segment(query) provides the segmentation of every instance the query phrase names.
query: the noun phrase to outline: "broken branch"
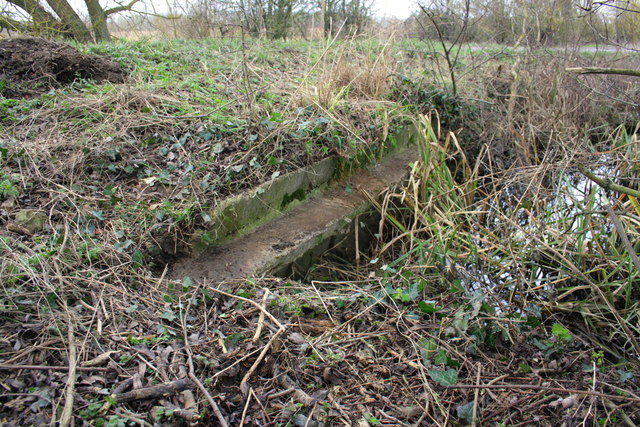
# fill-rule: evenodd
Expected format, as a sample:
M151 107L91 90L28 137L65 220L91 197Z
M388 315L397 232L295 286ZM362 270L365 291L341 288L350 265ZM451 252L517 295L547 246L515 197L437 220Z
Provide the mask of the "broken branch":
M119 403L137 400L158 398L176 394L184 390L194 388L194 384L192 381L185 379L179 379L171 382L148 387L146 387L119 394L112 394L111 396L115 401Z
M570 72L581 74L598 74L619 75L623 75L635 77L640 77L640 70L626 69L600 68L598 67L575 67L571 68L565 68L565 71Z

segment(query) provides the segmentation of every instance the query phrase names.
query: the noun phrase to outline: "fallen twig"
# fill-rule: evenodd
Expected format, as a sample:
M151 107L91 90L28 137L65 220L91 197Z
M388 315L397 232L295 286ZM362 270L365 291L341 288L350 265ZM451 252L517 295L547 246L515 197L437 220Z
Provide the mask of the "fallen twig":
M258 357L251 367L247 372L243 378L240 384L240 389L242 393L246 396L249 391L247 383L257 368L264 358L271 347L274 341L283 333L285 329L283 328L277 331L271 338L267 344L266 344Z
M65 427L70 426L73 412L77 362L75 339L75 330L73 321L67 307L68 327L68 338L69 370L67 384L65 394L65 402L60 421L60 426Z
M117 351L107 351L92 359L81 363L82 368L83 367L89 367L96 366L100 365L109 360L112 354L117 353Z
M262 311L278 328L284 331L285 328L275 317L259 304L252 300L236 295L230 294L221 290L212 287L207 289L209 289L215 292L228 297L231 298L237 299L244 302L248 303L256 307Z
M288 389L293 389L293 392L296 399L307 407L311 405L315 402L315 399L305 392L296 386L296 384L287 374L283 373L277 373L276 371L276 375L280 384Z
M168 410L172 411L172 415L186 420L190 422L194 422L199 421L201 417L198 413L188 409L178 407L170 402L165 400L160 400L158 403Z
M266 400L269 400L281 397L292 393L296 390L293 386L284 390L270 394L266 396Z
M480 388L476 388L474 395L474 402L472 414L472 426L476 427L477 423L477 411L479 399L479 394ZM480 385L482 366L480 362L476 363L477 369L476 385Z
M612 402L609 400L605 398L604 400L603 398L604 404L608 409L609 409L616 412L621 418L628 427L632 427L636 426L636 423L630 419L630 417L626 414L624 410L622 410Z
M638 271L640 271L640 260L637 255L635 250L631 244L626 232L620 221L618 217L609 203L605 203L604 206L605 209L608 213L617 231L619 236L623 243L627 252L633 263Z
M252 339L253 342L257 342L261 334L264 324L264 320L266 309L266 305L268 298L270 292L268 288L263 288L264 292L262 300L261 309L257 327L254 335Z
M581 74L597 74L618 75L622 75L636 77L640 77L640 70L626 69L600 68L601 67L572 67L568 68L565 68L565 71L570 72Z
M113 410L117 415L121 417L129 420L143 427L153 427L153 425L146 421L128 412L118 408L118 409Z
M69 371L71 367L67 366L59 366L37 365L31 365L9 364L0 364L0 370L19 370L23 369L28 370L48 370ZM105 372L111 370L111 368L91 367L82 367L78 366L74 369L77 371Z
M264 347L260 354L254 363L244 376L240 384L240 391L246 396L249 391L247 383L268 352L274 342L286 329L273 315L266 310L266 308L252 300L239 296L231 294L215 288L209 288L215 292L231 298L237 299L250 304L256 307L266 316L279 328Z
M253 393L252 394L252 389L250 389L250 393L247 397L242 413L241 419L239 425L241 426L245 425L245 420L246 416Z
M640 198L640 191L614 183L611 179L607 178L601 178L597 176L590 171L582 164L578 163L576 166L582 174L583 174L589 179L593 181L600 186L605 189L622 193L636 198Z
M192 381L185 379L179 379L171 382L133 390L128 392L117 394L112 394L111 397L118 403L126 402L136 400L149 399L168 396L176 394L184 390L195 387Z
M586 395L610 399L613 400L622 400L631 402L640 403L640 399L633 397L614 395L607 394L593 391L561 388L557 387L548 387L529 384L491 384L493 385L486 384L482 385L466 384L456 385L449 386L446 388L455 389L474 389L478 388L483 389L508 389L537 390L561 393Z

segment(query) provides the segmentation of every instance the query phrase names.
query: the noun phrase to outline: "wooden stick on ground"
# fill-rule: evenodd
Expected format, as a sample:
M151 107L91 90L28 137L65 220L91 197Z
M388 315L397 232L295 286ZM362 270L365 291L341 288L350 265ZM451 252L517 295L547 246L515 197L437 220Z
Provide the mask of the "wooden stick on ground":
M472 426L475 427L477 424L477 414L479 399L479 395L480 389L476 388L474 395L474 404L472 414ZM476 385L480 385L482 366L480 362L476 363L477 370Z
M260 337L264 324L264 320L269 293L269 289L264 288L264 294L262 299L261 308L258 324L254 335L252 340L254 343L258 341Z
M186 379L179 379L174 381L153 386L140 388L127 392L116 394L112 394L111 396L115 401L119 403L137 400L157 398L176 394L184 390L193 388L195 384L191 381Z
M22 370L20 369L29 370L49 370L66 371L70 371L70 366L59 366L37 365L31 365L9 364L0 364L0 370ZM105 372L111 370L111 368L97 367L76 367L75 370L78 371Z
M248 395L249 389L247 383L270 349L273 343L284 331L284 329L279 329L271 338L267 344L266 344L258 357L254 363L244 376L240 384L240 389L244 396Z
M137 424L142 427L153 427L153 425L146 421L122 409L117 408L114 411L117 415L121 417L129 420Z
M245 420L248 408L249 408L249 404L250 404L253 393L249 393L246 400L245 405L243 409L241 419L239 424L237 424L241 426L245 425ZM252 389L249 390L252 391Z
M208 289L225 296L239 300L250 304L256 307L264 313L279 329L284 330L285 328L275 317L259 304L252 300L236 295L230 294L221 290L212 287Z
M537 390L551 392L571 394L578 394L610 399L611 400L625 401L637 403L640 403L640 399L628 396L607 394L588 390L568 389L556 387L548 387L529 384L482 384L478 385L470 384L461 384L449 386L446 388L455 389L474 389L478 388L483 389L503 389L526 390Z
M250 304L256 307L276 325L279 329L271 338L265 346L254 363L244 376L240 384L241 393L246 396L249 391L248 381L251 377L264 358L274 342L286 329L277 319L262 306L254 301L243 297L231 294L215 288L208 288L213 291L227 297L237 299Z
M69 368L67 384L65 394L65 402L60 421L60 427L68 427L71 423L73 412L77 362L75 339L75 333L74 324L67 307L68 326L69 354Z

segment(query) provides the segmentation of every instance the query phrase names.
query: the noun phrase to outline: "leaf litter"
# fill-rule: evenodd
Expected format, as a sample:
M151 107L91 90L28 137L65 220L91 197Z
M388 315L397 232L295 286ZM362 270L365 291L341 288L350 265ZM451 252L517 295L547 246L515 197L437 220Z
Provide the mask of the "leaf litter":
M107 283L91 285L93 299L68 307L76 329L73 343L64 339L68 327L64 319L42 312L40 322L17 310L4 312L15 321L2 324L3 348L2 374L4 426L50 423L69 383L69 346L75 346L79 355L75 385L75 422L98 423L100 419L167 424L216 424L216 412L229 425L274 425L291 421L296 425L347 425L373 416L384 425L416 425L444 423L453 411L461 425L470 422L470 404L478 407L476 422L486 425L499 422L556 425L560 419L572 424L588 414L592 405L633 413L640 400L631 390L638 387L638 378L629 379L620 387L615 373L584 369L594 365L589 344L576 338L551 360L522 335L513 344L500 338L493 349L472 349L469 341L446 340L434 314L415 316L389 299L378 296L382 278L355 285L337 283L322 290L321 297L304 292L304 285L277 279L238 280L214 286L208 283L174 283L174 292L163 294L157 281L141 281L139 291L128 289L124 300L121 289ZM550 339L541 328L532 332L542 340ZM437 305L447 307L445 296ZM438 356L435 347L447 354Z

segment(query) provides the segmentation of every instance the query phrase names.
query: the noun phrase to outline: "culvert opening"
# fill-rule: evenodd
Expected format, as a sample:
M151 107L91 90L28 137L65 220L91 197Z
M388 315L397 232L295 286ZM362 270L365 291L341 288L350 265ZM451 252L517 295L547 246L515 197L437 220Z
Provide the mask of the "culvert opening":
M330 236L319 240L308 250L288 264L280 266L272 272L276 276L305 282L316 281L340 281L352 279L354 271L367 264L375 255L379 238L379 227L381 216L375 209L371 209L350 220L343 229Z

